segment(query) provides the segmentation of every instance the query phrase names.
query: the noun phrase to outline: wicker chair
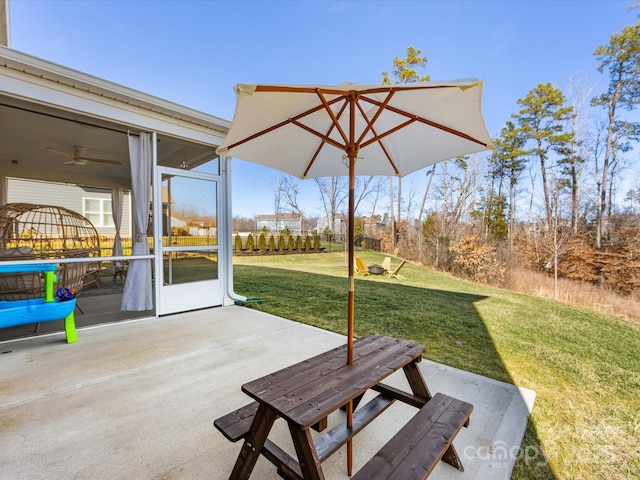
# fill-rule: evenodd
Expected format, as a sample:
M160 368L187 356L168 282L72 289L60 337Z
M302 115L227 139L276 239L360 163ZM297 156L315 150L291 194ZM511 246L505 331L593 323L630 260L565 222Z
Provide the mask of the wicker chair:
M100 257L100 241L98 233L92 223L83 216L63 207L22 203L11 203L0 207L0 260L39 259L52 259L95 257ZM56 274L60 277L54 288L66 287L74 289L77 293L91 284L99 285L101 273L100 261L62 264ZM16 300L34 298L42 295L42 281L37 273L29 274L4 274L0 275L0 300Z

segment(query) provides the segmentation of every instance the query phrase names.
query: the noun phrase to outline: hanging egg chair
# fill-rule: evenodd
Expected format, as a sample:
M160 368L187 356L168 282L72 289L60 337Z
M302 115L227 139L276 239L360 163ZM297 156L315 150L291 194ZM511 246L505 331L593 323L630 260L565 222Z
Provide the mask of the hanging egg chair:
M0 261L7 260L85 258L100 257L100 240L97 230L89 220L78 213L64 207L23 203L11 203L0 207ZM78 292L92 284L99 285L101 269L99 261L89 262L61 264L57 274L59 278L55 288L67 287ZM42 293L42 283L37 273L26 273L22 274L0 274L0 300L17 300L39 297Z

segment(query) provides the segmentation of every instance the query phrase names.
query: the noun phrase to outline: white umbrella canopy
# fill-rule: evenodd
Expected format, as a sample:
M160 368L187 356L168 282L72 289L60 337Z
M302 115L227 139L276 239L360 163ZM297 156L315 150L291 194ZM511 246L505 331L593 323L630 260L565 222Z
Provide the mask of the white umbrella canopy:
M482 80L456 80L385 86L372 86L345 83L336 86L256 85L238 84L236 88L237 104L231 128L216 153L262 164L304 178L349 175L348 163L343 159L351 142L356 144L357 158L356 175L405 175L440 161L493 148L493 143L486 129L481 111ZM356 96L353 115L350 106L350 95ZM352 117L354 132L350 131Z
M405 175L432 164L455 157L495 148L485 126L481 111L482 80L472 79L383 86L344 83L336 86L308 85L262 85L238 84L235 88L237 98L236 109L230 130L216 152L221 155L234 157L265 165L302 178L349 175L348 238L348 256L349 281L347 323L348 333L348 363L352 363L352 348L354 324L354 201L355 175Z
M354 205L355 175L405 175L443 160L495 148L485 126L481 111L482 80L457 80L455 81L418 83L388 86L367 86L359 84L342 84L335 86L307 85L236 85L237 102L233 122L227 135L216 152L221 155L239 158L272 167L301 178L311 178L327 176L349 176L348 237L347 364L353 363L354 309L355 292L354 269ZM348 475L352 469L352 443L350 439L347 444ZM347 427L352 428L353 405L350 401L347 406Z

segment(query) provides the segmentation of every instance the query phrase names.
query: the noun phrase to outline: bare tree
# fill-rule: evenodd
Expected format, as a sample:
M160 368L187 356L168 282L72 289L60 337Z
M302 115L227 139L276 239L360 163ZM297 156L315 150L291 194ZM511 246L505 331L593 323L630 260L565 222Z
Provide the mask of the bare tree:
M298 214L302 216L302 210L299 201L299 183L293 175L286 174L282 174L283 179L284 177L282 192L283 197L282 202L284 205L284 209L290 213Z
M348 192L347 184L344 177L332 176L334 177L328 177L316 178L315 181L318 187L323 208L326 217L329 221L330 227L334 234L336 215L343 207L347 198Z
M553 216L553 226L550 245L552 261L548 262L547 268L553 268L554 284L553 300L558 300L559 294L559 256L564 253L565 245L571 235L571 229L562 229L562 219L560 210L562 189L563 183L560 179L553 177L551 180L552 193L551 197Z
M478 179L478 157L462 157L442 163L442 172L439 190L442 201L442 214L444 221L444 235L452 240L456 240L467 221L475 203L474 193L476 183Z
M278 179L273 182L274 196L274 212L276 219L276 226L280 225L279 218L280 214L287 213L295 214L301 217L303 227L304 229L305 216L301 206L299 197L300 193L299 182L295 177L289 174L282 173Z
M371 204L371 215L372 217L376 215L377 207L378 202L380 197L383 185L383 181L382 177L374 177L375 179L370 187L370 191L373 197Z
M282 174L277 180L273 180L272 185L274 192L274 209L275 221L276 229L279 224L279 216L281 212L281 205L282 201L283 191L285 187L286 179L284 174Z
M376 192L375 188L376 186L376 177L372 176L365 177L356 177L355 194L355 200L354 207L356 212L358 212L361 203L370 195Z
M588 103L596 84L588 85L586 75L572 77L567 87L567 96L573 108L574 115L571 121L571 128L574 134L570 148L569 161L565 163L563 167L564 173L567 177L571 191L571 224L574 234L578 233L581 181L585 162L588 157L589 137L588 125L594 109Z

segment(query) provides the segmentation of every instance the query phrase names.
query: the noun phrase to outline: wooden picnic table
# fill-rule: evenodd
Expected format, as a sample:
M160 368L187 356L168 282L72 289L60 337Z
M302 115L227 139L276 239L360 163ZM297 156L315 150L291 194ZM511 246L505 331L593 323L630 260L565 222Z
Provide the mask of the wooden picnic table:
M256 413L252 416L245 411L244 415L251 423L247 432L236 435L244 437L244 443L229 479L248 479L261 453L276 466L280 474L286 478L313 480L324 480L321 464L397 399L419 408L426 404L431 396L423 377L417 365L421 360L425 346L411 342L378 335L370 335L354 341L354 360L350 366L346 361L346 345L334 349L243 385L242 390L257 402L248 408ZM357 405L365 392L371 388L379 394L354 412L352 429L347 428L346 422L339 423L314 442L310 432L311 427L319 424L332 413L352 401ZM277 417L287 421L298 459L292 457L267 438ZM406 392L382 383L383 379L402 368L412 391ZM216 421L216 425L223 433L234 420L227 416Z

